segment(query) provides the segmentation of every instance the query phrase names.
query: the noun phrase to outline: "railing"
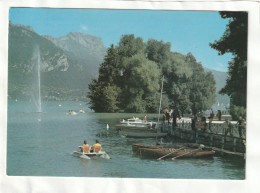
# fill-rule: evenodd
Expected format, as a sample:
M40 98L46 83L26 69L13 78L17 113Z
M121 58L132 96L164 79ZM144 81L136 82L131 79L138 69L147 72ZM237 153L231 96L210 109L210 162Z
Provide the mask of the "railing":
M206 124L206 129L198 128L195 129L197 130L201 130L210 133L223 135L227 132L225 128L223 128L223 123L211 123L209 128L209 123ZM188 130L192 130L191 126L191 122L190 121L186 121L182 120L184 121L178 121L176 127L177 128ZM231 132L228 132L227 135L229 136L240 137L239 135L239 131L238 124L231 124ZM169 124L166 122L163 123L163 128L165 132L166 130L170 133L169 129L173 126L172 125L171 123ZM244 123L244 125L242 128L242 138L246 138L246 126Z

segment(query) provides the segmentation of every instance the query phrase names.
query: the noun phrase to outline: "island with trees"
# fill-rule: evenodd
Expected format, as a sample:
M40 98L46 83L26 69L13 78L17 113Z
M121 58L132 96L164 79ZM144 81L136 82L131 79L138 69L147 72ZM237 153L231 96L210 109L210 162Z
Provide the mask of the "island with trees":
M186 55L171 51L171 44L160 41L154 39L150 39L145 43L142 38L131 35L122 35L118 45L111 45L107 52L104 60L99 69L99 78L93 79L89 86L89 91L88 96L90 100L90 108L97 112L119 112L142 113L154 113L158 112L160 96L160 82L164 76L164 85L162 103L163 107L177 108L184 112L191 109L194 113L203 110L209 109L215 102L216 92L215 81L211 72L205 72L201 63L197 61L195 57L190 52Z

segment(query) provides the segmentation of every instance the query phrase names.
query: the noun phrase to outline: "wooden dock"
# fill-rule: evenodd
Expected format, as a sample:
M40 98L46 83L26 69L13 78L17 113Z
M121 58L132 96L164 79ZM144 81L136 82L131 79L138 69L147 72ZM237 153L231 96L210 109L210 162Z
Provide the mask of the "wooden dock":
M236 135L225 135L224 132L212 132L208 130L206 130L196 129L196 131L192 130L189 126L181 124L180 124L175 128L174 129L171 125L165 124L163 124L162 129L164 132L168 132L169 136L174 139L183 141L188 142L202 144L215 150L217 155L226 156L238 156L244 158L245 158L246 147L246 143L245 138L241 138Z

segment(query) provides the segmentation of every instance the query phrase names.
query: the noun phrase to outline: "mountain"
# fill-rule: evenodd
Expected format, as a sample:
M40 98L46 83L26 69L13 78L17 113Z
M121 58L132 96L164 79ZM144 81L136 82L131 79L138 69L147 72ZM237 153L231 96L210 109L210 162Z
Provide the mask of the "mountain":
M70 60L66 53L61 49L56 47L53 43L46 39L35 33L33 29L27 26L17 25L13 25L10 21L9 27L8 66L8 92L9 98L20 98L22 97L27 98L31 96L36 86L35 82L36 82L37 67L36 64L36 50L38 50L40 54L41 68L43 78L51 72L60 72L58 71L66 72L71 64ZM50 86L52 83L49 81L45 81L43 86ZM56 85L57 87L61 85Z
M228 77L228 74L225 72L218 71L211 69L205 68L204 66L205 71L207 72L211 72L213 75L216 81L216 90L217 94L216 98L216 102L222 104L222 103L226 105L230 103L230 98L229 96L225 94L226 95L220 95L218 92L225 86L227 77Z
M93 36L80 33L70 33L66 36L59 38L38 35L30 26L15 25L10 22L9 26L8 69L8 94L9 98L28 98L35 92L37 80L37 58L40 58L41 74L42 95L48 99L54 100L65 99L85 99L86 93L88 89L88 85L92 78L97 77L99 64L102 63L106 50L102 40ZM39 51L39 57L36 56L37 48Z
M101 39L97 37L90 35L82 33L76 32L70 33L63 37L57 38L50 36L43 36L46 38L51 41L58 47L62 49L69 55L73 62L80 70L85 71L88 73L91 78L96 78L98 75L98 66L101 64L106 53L106 49Z

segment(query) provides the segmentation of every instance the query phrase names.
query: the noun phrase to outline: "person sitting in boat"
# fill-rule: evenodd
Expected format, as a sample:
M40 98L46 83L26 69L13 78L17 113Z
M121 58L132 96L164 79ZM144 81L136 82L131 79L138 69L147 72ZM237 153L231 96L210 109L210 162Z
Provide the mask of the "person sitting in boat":
M100 144L98 140L96 140L96 145L95 143L92 147L93 151L97 153L101 150L102 150L101 144Z
M90 149L90 145L88 144L86 140L84 140L84 142L82 146L82 152L87 153L88 153Z

